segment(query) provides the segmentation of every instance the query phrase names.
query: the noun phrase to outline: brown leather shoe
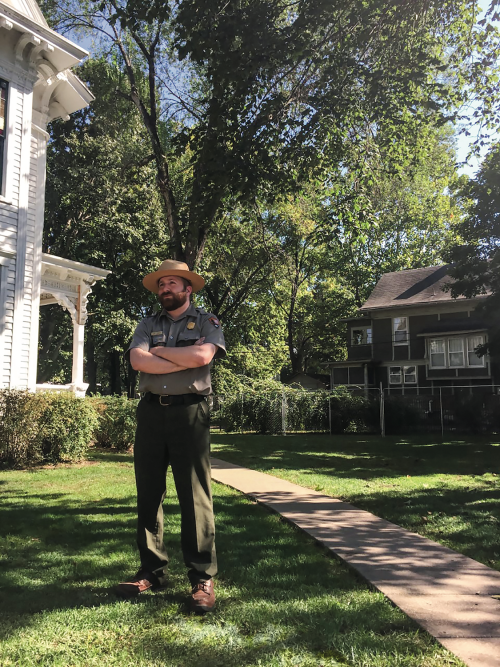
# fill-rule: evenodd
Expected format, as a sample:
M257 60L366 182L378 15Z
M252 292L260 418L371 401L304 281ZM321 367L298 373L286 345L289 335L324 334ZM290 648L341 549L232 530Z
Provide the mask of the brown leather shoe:
M200 581L193 586L191 596L191 610L198 613L205 612L209 612L213 610L215 605L215 598L213 580Z
M143 570L139 570L137 574L129 580L118 584L116 590L117 595L125 599L136 597L141 593L148 590L154 590L160 587L160 584L157 577L152 573L147 572Z

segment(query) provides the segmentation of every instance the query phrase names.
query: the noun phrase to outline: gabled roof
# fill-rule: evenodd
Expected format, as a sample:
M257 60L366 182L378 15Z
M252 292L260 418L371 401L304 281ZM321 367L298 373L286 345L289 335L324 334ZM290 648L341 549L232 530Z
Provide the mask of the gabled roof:
M383 274L367 300L362 306L361 311L395 307L403 307L409 305L422 305L454 301L467 300L463 295L454 299L449 291L444 291L444 286L454 281L448 274L450 264L431 267L400 271Z
M3 0L3 2L22 14L28 17L34 21L44 26L48 27L48 25L36 1L37 0Z

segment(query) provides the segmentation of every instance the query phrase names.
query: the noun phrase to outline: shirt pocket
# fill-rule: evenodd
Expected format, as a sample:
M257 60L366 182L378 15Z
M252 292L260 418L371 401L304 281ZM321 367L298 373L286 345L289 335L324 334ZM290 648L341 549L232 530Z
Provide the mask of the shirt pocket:
M199 333L193 332L194 333L188 332L182 333L178 336L176 343L176 347L184 347L194 345L200 338Z

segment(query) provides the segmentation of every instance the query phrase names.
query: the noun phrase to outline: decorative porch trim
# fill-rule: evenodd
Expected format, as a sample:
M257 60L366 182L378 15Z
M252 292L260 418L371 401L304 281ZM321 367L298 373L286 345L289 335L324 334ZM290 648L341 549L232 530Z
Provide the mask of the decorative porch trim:
M40 288L40 306L57 303L69 311L73 324L73 357L72 380L70 385L36 384L36 390L63 391L72 391L78 396L84 396L89 384L83 382L84 342L84 326L87 320L87 302L93 286L97 281L105 279L111 271L51 255L46 253L42 253L42 262Z

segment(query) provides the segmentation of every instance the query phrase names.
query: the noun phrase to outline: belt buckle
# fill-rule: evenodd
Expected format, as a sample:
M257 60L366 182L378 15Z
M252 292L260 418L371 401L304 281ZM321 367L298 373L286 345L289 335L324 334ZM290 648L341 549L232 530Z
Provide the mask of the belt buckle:
M159 401L160 405L165 406L169 406L170 404L170 395L159 395ZM164 398L168 400L167 401L165 404L163 401Z

